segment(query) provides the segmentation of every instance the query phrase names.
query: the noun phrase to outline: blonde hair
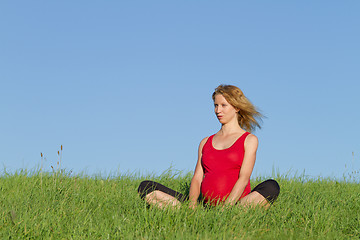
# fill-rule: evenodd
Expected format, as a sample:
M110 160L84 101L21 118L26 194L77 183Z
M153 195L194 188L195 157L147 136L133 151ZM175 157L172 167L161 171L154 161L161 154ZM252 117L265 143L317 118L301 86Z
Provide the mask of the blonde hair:
M237 87L232 85L222 85L217 86L211 98L215 101L215 96L220 93L226 100L230 104L238 111L238 122L241 128L243 128L249 132L255 131L256 127L261 128L259 122L263 116L249 100L245 96L241 90Z

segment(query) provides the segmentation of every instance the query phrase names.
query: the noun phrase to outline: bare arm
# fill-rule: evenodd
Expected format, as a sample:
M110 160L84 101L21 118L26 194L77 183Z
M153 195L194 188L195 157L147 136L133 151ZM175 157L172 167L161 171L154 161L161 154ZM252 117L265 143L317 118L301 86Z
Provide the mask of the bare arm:
M228 197L226 201L225 200L225 205L233 205L238 201L240 197L243 193L252 173L256 158L256 153L258 145L258 141L257 137L253 135L249 135L245 140L244 147L245 145L245 150L243 162L240 170L239 177Z
M206 137L200 142L198 152L198 158L193 177L191 181L189 197L190 202L190 206L191 208L195 208L197 204L197 200L200 194L200 187L204 176L204 172L201 164L202 150L202 149L208 138L209 137Z

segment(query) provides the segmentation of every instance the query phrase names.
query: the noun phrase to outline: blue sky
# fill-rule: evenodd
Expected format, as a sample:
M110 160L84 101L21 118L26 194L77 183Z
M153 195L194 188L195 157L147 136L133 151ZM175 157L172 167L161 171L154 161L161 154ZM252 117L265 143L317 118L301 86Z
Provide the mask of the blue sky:
M232 84L241 88L245 94L264 114L263 128L255 132L260 142L254 176L270 176L273 168L282 174L304 173L309 176L338 177L360 168L359 112L360 68L360 3L356 1L221 1L34 1L1 1L0 6L0 151L0 161L7 172L22 168L33 169L41 164L40 151L47 157L44 167L49 172L58 160L57 152L63 144L62 167L75 173L100 174L139 172L159 174L170 167L187 172L193 170L196 162L198 145L202 138L213 134L221 128L214 115L211 94L219 84Z

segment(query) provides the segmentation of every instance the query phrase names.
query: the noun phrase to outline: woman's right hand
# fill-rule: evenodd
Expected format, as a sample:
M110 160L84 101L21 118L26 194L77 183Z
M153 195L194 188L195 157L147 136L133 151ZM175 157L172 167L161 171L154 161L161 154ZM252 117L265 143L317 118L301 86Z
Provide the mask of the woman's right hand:
M197 207L197 202L190 202L189 207L190 209L195 210Z

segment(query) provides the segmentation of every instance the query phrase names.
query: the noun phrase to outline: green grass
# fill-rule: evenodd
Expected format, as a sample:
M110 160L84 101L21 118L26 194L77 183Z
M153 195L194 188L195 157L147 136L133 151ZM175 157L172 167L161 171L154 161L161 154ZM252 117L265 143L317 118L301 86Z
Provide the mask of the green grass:
M184 206L177 210L161 210L147 206L138 196L136 191L139 183L146 178L134 175L123 175L106 178L83 176L73 176L69 174L31 173L22 171L12 174L3 174L0 178L0 239L7 239L360 239L360 187L358 183L325 179L306 179L299 177L275 177L281 187L280 197L268 211L260 208L246 209L235 207L222 211L218 208L206 209L200 207L194 211ZM169 171L159 176L148 177L186 194L191 178L191 173L183 175ZM252 179L252 186L265 179Z

